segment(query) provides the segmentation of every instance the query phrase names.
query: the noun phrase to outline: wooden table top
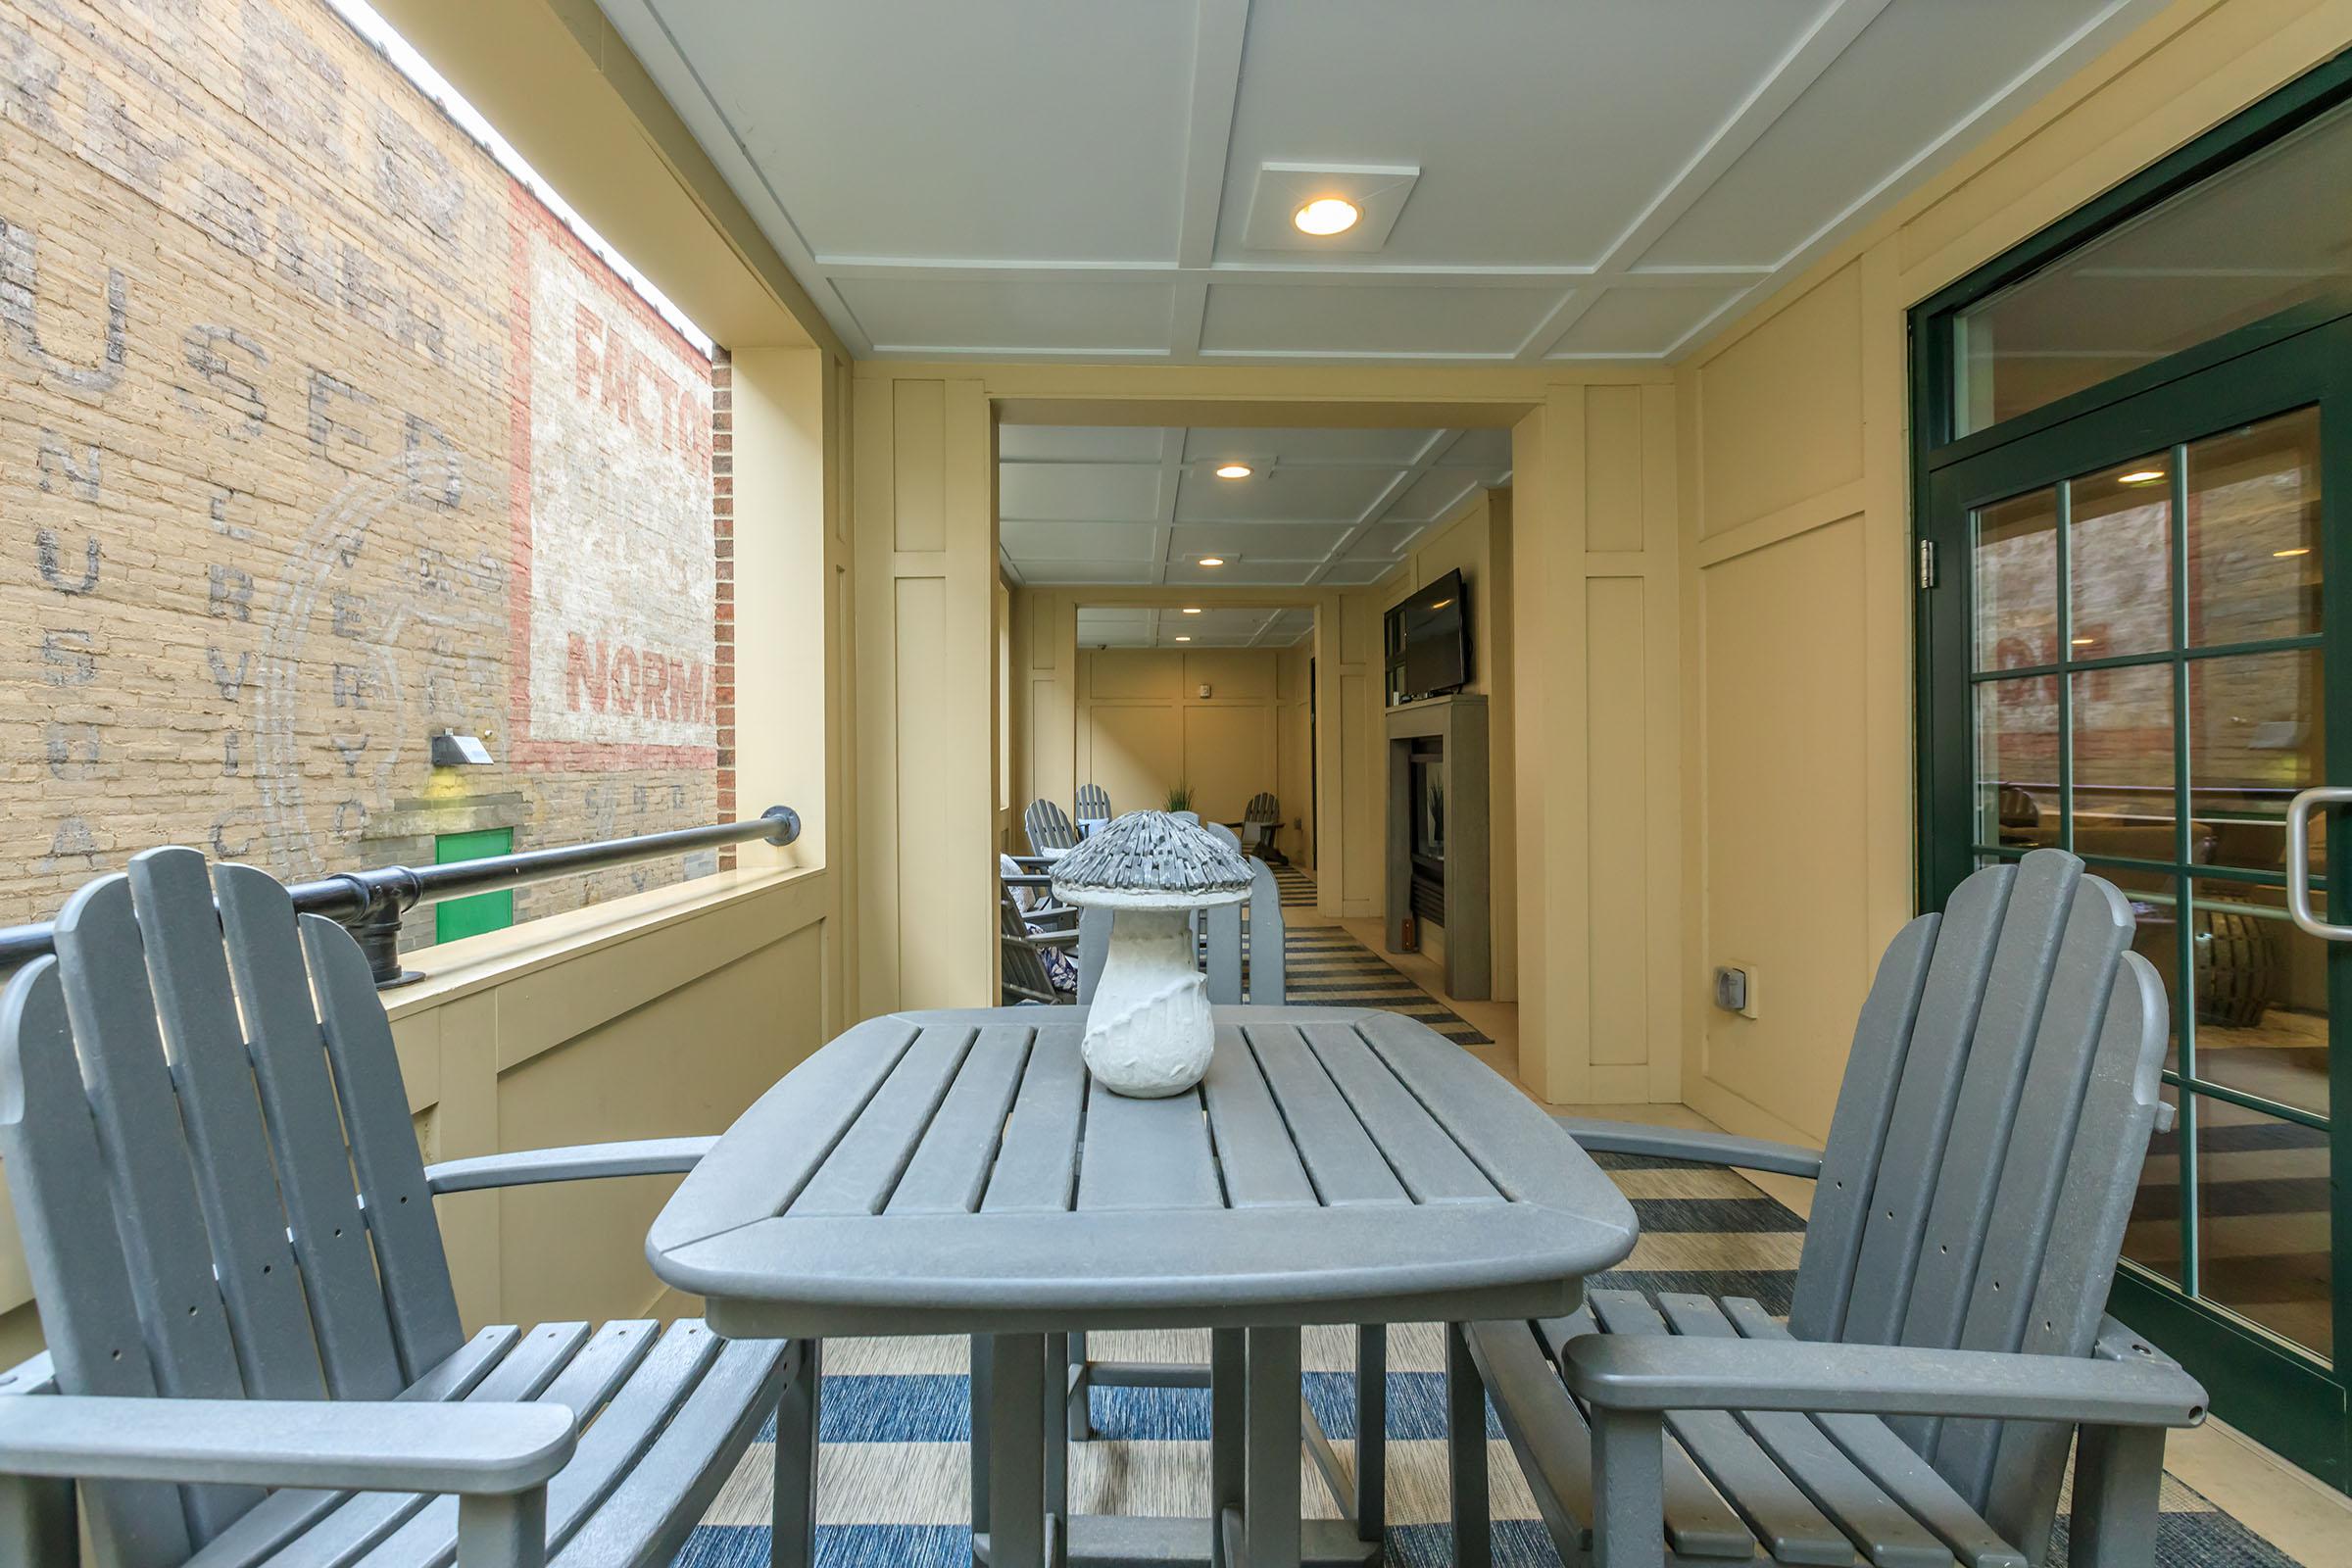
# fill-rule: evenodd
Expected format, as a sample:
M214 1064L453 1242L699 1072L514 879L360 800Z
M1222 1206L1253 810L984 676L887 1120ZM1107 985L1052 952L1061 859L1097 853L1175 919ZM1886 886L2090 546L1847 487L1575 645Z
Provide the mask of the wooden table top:
M1083 1009L1031 1007L895 1013L861 1022L814 1054L749 1108L672 1197L649 1234L648 1258L664 1283L707 1298L711 1325L731 1337L1055 1331L1080 1328L1277 1325L1552 1316L1575 1308L1582 1278L1623 1260L1638 1234L1630 1204L1571 1139L1504 1079L1415 1020L1369 1008L1216 1007L1216 1050L1202 1085L1167 1100L1130 1100L1095 1086L1082 1065Z

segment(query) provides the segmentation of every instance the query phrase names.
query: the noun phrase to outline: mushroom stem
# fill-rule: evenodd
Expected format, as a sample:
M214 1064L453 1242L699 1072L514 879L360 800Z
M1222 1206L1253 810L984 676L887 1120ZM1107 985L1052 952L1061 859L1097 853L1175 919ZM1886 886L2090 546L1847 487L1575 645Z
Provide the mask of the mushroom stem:
M1198 967L1189 910L1122 908L1115 911L1102 969L1090 1008L1083 1050L1089 1070L1108 1089L1139 1098L1159 1098L1190 1090L1205 1072L1213 1044L1213 1029L1203 977Z

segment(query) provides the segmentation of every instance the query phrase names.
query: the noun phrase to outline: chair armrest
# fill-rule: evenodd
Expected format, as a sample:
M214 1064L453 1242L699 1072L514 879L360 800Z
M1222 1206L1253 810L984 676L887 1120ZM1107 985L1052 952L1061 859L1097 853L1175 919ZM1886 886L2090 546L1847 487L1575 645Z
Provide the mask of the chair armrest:
M1755 1339L1590 1335L1573 1340L1562 1349L1562 1374L1569 1389L1592 1404L1621 1410L1725 1409L2034 1419L2118 1426L2190 1427L2203 1421L2208 1400L2203 1387L2178 1367L2150 1361Z
M1031 933L1027 940L1032 948L1042 950L1065 950L1077 946L1080 940L1080 933L1073 929L1069 930Z
M49 1352L43 1351L0 1373L0 1395L45 1395L57 1393L53 1361Z
M688 1172L719 1141L712 1135L540 1149L446 1161L425 1168L428 1192L439 1194L575 1180Z
M1811 1178L1818 1178L1824 1156L1822 1152L1787 1144L1718 1133L1556 1115L1552 1119L1589 1152L1614 1152L1669 1158L1696 1163Z
M48 1396L0 1398L0 1474L83 1479L495 1495L525 1492L543 1485L570 1460L577 1433L572 1411L558 1401L533 1403L311 1400L242 1400Z

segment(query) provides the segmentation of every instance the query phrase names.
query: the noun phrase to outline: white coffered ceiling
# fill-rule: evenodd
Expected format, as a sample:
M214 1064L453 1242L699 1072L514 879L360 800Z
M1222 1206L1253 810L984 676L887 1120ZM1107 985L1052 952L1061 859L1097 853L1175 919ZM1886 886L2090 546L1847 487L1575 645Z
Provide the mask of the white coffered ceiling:
M999 505L1002 560L1013 577L1032 585L1353 586L1384 577L1429 528L1446 518L1480 487L1506 484L1511 470L1508 430L1064 427L1008 424L999 427ZM1231 463L1250 467L1247 477L1219 478L1213 470ZM1198 564L1210 555L1226 563L1213 568Z
M1313 630L1313 613L1309 608L1201 608L1195 614L1178 608L1100 607L1081 605L1076 613L1076 644L1081 648L1288 648L1305 640Z
M2164 0L811 0L753 6L734 0L599 0L852 350L861 356L1185 362L1520 362L1674 358L2092 56ZM1362 182L1395 224L1376 249L1268 242L1262 208L1289 206L1299 164Z

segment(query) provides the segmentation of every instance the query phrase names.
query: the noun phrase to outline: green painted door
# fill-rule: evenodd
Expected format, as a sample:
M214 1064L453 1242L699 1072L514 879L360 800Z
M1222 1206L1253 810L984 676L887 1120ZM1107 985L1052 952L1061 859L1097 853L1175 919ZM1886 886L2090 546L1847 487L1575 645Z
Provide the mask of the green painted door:
M439 944L514 925L514 893L510 890L479 894L441 902L434 906L435 939ZM506 855L512 852L513 829L490 829L436 836L435 864L447 864Z
M2352 922L2352 852L2322 811L2301 860L2287 857L2287 804L2301 789L2352 780L2352 320L2339 318L2001 441L1963 443L1927 462L1920 527L1933 549L1933 585L1921 592L1923 898L1936 906L1973 867L2052 845L2073 850L2127 894L2138 920L2137 949L2161 973L2174 1006L2163 1091L2180 1120L2150 1148L2112 1309L2187 1363L2212 1392L2215 1411L2341 1489L2352 1479L2352 1442L2340 1349L2352 1321L2352 1275L2343 1247L2352 1151L2331 1106L2347 1090L2352 947L2322 940L2288 918L2287 887L2302 878L2333 921Z

